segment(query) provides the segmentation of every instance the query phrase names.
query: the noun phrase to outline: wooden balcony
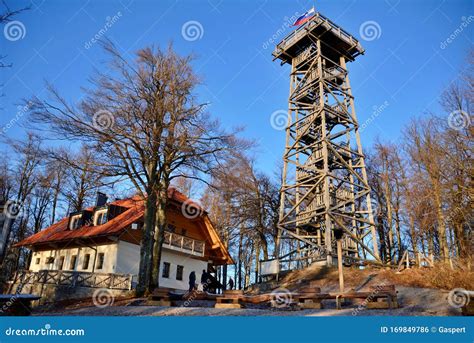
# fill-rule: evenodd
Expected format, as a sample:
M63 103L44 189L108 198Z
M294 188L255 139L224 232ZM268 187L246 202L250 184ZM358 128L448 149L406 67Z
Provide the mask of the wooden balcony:
M165 232L165 237L163 247L167 248L171 250L178 251L197 256L203 257L205 249L205 242L193 239L185 236L170 232Z

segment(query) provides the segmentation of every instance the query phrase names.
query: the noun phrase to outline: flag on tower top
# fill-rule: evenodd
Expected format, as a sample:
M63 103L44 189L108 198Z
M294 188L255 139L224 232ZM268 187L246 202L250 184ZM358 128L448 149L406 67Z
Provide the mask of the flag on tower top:
M301 25L305 23L311 19L315 14L315 10L314 7L312 8L306 12L296 20L293 24L293 26L296 26Z

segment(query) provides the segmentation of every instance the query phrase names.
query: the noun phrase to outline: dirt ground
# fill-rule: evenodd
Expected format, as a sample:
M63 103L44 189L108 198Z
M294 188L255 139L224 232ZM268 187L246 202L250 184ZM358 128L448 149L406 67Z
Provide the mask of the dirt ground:
M441 282L433 278L432 274L437 272L430 270L408 270L398 274L389 270L371 269L356 270L348 267L344 272L345 282L345 289L349 291L369 291L372 286L391 284L396 286L399 308L382 310L378 309L367 309L363 299L355 300L344 303L341 310L336 309L334 300L323 300L324 309L316 310L303 310L292 307L273 308L267 303L259 305L248 304L244 309L219 309L213 308L214 301L195 300L188 303L178 302L172 307L148 306L145 299L128 298L116 299L109 306L101 308L93 305L91 299L48 306L42 306L35 309L33 315L39 316L43 315L54 316L60 315L83 316L449 316L461 315L461 310L450 306L447 300L449 289L433 288L433 282ZM295 271L287 275L277 286L288 290L290 294L305 286L311 281L317 283L323 293L338 292L338 285L337 270L314 266L303 270ZM472 273L463 276L462 282L456 282L453 275L442 276L452 284L469 289L473 289ZM251 288L251 294L270 292L268 283Z
M219 309L213 308L211 302L202 301L188 306L166 307L139 305L115 305L102 308L91 306L76 308L68 308L51 312L36 311L32 315L60 316L64 315L73 316L448 316L461 315L460 309L451 308L446 299L448 292L434 289L424 289L408 287L399 287L398 300L401 308L388 310L377 310L365 308L354 303L345 305L342 310L337 310L333 301L324 301L325 309L317 310L299 310L244 308L246 309Z

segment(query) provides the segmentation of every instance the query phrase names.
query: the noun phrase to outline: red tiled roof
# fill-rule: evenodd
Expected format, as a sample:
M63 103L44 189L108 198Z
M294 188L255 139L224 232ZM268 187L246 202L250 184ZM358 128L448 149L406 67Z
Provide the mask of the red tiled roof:
M109 203L111 204L127 208L126 210L109 221L101 225L94 226L89 225L73 230L68 229L69 217L64 218L56 223L45 229L15 244L16 247L34 245L78 239L96 238L102 236L116 235L122 233L128 227L143 216L144 212L144 201L138 196L130 198L119 200ZM169 199L181 204L185 202L191 203L195 206L199 206L197 203L193 202L174 188L169 188L168 193ZM93 207L86 209L93 210Z

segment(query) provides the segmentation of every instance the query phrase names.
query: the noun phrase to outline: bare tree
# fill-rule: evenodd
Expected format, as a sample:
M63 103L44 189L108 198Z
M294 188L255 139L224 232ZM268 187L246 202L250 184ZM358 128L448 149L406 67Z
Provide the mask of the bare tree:
M100 164L96 158L93 150L83 145L78 153L73 153L64 149L52 153L51 157L55 166L59 167L59 171L53 174L56 180L52 186L55 187L60 184L60 188L59 192L63 195L67 202L70 212L80 211L90 204L98 188L103 185L104 177L96 167ZM62 171L63 176L56 174Z
M48 123L50 131L64 138L86 141L97 156L98 163L95 167L106 177L127 178L145 201L145 215L140 259L138 292L151 291L158 286L160 260L166 222L167 190L172 180L177 177L204 179L209 172L225 158L230 150L239 148L244 144L234 136L236 131L228 133L221 129L219 123L211 118L205 110L205 104L198 102L194 91L199 82L191 66L192 56L179 56L170 45L167 50L148 48L138 50L136 61L132 63L123 58L111 43L105 43L104 48L111 57L110 70L106 73L99 73L93 79L93 88L86 90L86 98L78 105L69 104L53 87L49 86L50 99L32 99L31 114L35 123Z
M237 284L242 288L242 279L246 280L243 285L248 285L253 271L256 281L259 274L259 260L268 259L270 246L275 244L277 236L275 227L278 221L278 189L274 182L266 175L257 171L253 161L249 158L240 154L234 154L233 158L226 164L214 171L211 185L207 190L203 202L211 211L211 219L215 222L222 239L226 245L238 249L231 249L238 262L235 273ZM224 266L223 271L225 279L227 271ZM248 250L252 251L252 255L248 255Z

